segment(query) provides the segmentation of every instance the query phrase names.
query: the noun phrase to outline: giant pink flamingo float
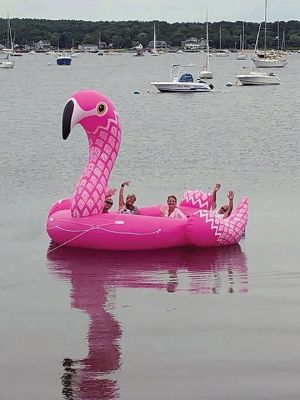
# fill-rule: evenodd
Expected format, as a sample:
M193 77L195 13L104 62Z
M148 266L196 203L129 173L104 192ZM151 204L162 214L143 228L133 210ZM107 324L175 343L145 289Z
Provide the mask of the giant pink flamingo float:
M213 212L209 211L211 200L211 194L195 191L186 191L179 208L192 215L187 220L181 219L171 219L160 217L159 206L141 208L139 216L115 213L101 214L110 175L119 151L121 139L121 130L118 114L112 102L102 94L91 90L83 90L73 94L66 104L64 109L62 125L63 139L67 139L72 129L76 124L80 124L85 130L89 145L89 155L87 164L79 181L76 186L74 196L70 199L63 199L55 203L49 210L46 228L51 239L57 244L75 247L112 250L141 250L187 246L210 247L233 244L239 242L244 232L248 216L248 199L244 197L229 218L224 220L215 217Z

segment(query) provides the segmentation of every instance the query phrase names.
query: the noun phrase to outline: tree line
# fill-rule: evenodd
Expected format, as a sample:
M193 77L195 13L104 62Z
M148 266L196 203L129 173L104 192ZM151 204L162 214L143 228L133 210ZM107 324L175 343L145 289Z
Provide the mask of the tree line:
M112 42L113 48L131 48L140 42L145 48L153 38L153 21L97 21L97 22L77 20L15 19L10 20L14 42L22 46L31 44L40 40L49 41L52 47L69 48L86 43L99 44L99 38L108 45ZM169 47L180 47L181 43L190 37L205 38L206 27L204 23L189 22L173 23L162 21L156 21L156 34L157 40L167 42ZM279 41L277 36L278 28L278 21L267 23L267 48L276 48L279 42L281 47L284 31L285 47L289 49L300 48L300 21L279 21L280 34ZM243 25L242 21L231 22L225 21L209 23L209 43L211 48L218 48L220 27L222 31L222 48L238 48ZM260 23L245 22L245 47L250 49L254 47ZM7 38L7 19L0 19L0 43L5 45ZM259 49L263 46L264 35L261 30L259 42Z

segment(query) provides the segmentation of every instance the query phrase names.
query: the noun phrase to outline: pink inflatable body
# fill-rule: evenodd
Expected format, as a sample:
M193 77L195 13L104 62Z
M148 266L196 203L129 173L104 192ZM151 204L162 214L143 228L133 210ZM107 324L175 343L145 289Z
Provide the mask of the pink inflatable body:
M208 247L232 244L239 242L245 230L248 212L248 198L243 198L229 218L225 219L216 218L214 212L210 211L212 198L211 194L198 191L186 191L180 204L180 209L188 216L187 220L161 217L158 206L140 208L140 215L131 215L116 213L101 213L103 206L109 177L118 153L121 137L121 131L118 115L112 103L102 94L92 91L81 91L74 94L70 100L66 103L63 116L63 139L67 138L73 126L81 124L87 135L89 146L89 157L88 162L79 181L76 186L74 196L70 199L63 199L55 203L49 211L46 227L49 236L55 243L75 247L114 250L141 250L176 247L192 245L199 247Z

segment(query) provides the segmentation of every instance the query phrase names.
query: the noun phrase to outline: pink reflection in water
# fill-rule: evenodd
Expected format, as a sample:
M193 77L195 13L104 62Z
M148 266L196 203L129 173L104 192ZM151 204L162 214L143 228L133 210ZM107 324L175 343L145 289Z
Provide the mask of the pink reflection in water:
M227 293L242 292L247 292L247 272L246 257L239 245L208 249L196 249L184 248L137 252L118 252L96 251L68 248L61 248L48 254L49 269L57 276L71 282L71 306L85 312L90 318L90 324L87 337L89 351L85 359L75 360L66 357L63 362L64 372L62 378L64 399L92 400L97 399L115 399L119 397L117 381L109 375L120 368L120 354L119 339L122 332L119 324L107 309L108 303L113 305L113 296L115 288L153 288L173 293L179 290L185 290L195 294L219 293L222 285L226 287ZM180 277L184 274L188 277L186 286L180 287Z

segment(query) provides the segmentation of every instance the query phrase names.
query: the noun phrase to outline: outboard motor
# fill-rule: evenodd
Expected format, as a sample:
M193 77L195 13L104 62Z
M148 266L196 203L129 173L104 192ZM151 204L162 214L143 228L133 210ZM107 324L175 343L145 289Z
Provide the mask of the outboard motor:
M209 87L212 89L214 89L214 85L213 84L209 84Z

